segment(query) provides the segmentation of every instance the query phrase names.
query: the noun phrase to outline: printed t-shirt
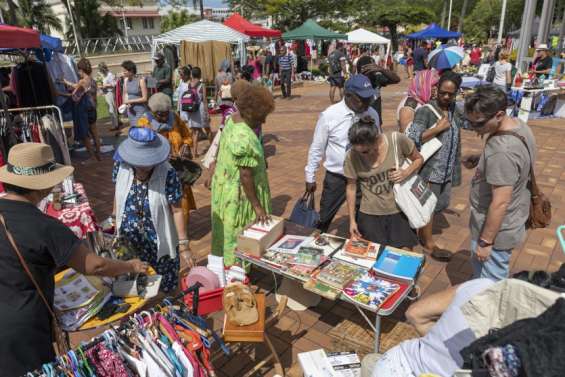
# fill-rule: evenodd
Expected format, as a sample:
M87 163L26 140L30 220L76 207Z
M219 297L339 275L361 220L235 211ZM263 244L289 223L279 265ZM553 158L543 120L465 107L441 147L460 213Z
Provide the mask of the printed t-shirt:
M44 363L52 361L55 356L52 345L51 316L35 287L23 268L3 229L0 229L0 340L0 355L0 375L22 375L29 371L39 367ZM66 266L72 254L77 249L81 242L70 229L56 219L44 214L36 207L30 203L4 199L0 199L0 213L4 216L6 224L31 272L51 305L54 297L54 275L56 267Z
M520 121L518 127L513 131L526 138L529 151L525 147L521 140L511 135L505 135L495 136L489 139L481 156L472 181L470 194L471 208L470 225L472 238L477 241L484 225L489 206L492 201L492 186L512 186L512 197L494 243L494 248L501 250L507 250L516 247L522 240L525 234L525 223L529 214L531 194L527 186L530 178L530 151L535 162L536 151L535 140L531 130L526 124Z
M383 135L385 135L387 147L386 157L379 166L373 167L362 159L361 155L351 148L346 156L344 164L344 175L348 178L353 179L357 179L360 183L362 197L361 202L360 211L369 215L388 215L401 212L395 202L393 190L393 182L389 180L389 173L395 169L394 147L393 146L392 136L393 132L388 132ZM413 141L403 134L397 133L397 145L400 163L413 152L415 145Z

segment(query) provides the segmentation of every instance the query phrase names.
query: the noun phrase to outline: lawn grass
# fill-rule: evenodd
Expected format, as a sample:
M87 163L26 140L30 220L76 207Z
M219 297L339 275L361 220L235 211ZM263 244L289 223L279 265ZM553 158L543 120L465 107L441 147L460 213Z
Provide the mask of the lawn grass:
M97 97L97 118L100 119L108 118L109 116L108 107L105 100L105 96L99 95Z

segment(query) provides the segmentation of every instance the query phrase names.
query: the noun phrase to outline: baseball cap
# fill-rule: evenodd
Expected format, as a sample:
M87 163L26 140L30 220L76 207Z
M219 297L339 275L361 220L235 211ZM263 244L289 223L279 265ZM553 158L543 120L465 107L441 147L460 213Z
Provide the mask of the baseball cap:
M376 91L373 88L369 79L364 75L359 74L355 74L350 77L345 84L345 90L353 93L357 95L362 98L369 98L375 95Z
M158 52L153 56L153 60L157 61L162 60L164 60L164 55L162 53Z

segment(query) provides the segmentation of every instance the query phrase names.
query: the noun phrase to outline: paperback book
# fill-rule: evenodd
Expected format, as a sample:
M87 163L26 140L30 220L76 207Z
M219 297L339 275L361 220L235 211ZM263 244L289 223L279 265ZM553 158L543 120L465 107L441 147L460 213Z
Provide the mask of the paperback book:
M368 273L347 285L343 290L344 296L353 302L359 304L360 306L372 311L378 310L382 304L396 292L400 288L399 284L373 276Z

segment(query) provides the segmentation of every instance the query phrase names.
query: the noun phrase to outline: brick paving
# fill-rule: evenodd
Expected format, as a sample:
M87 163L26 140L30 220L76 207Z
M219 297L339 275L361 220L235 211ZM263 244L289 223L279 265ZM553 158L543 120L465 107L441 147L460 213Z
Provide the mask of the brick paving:
M304 187L304 170L308 148L319 112L329 106L328 85L312 83L296 90L292 100L276 99L276 112L269 117L264 129L274 214L288 217L296 200L302 195ZM555 235L556 226L565 223L565 149L565 122L561 119L548 119L529 122L537 139L538 155L536 170L541 188L551 199L553 207L553 220L550 228L529 231L524 244L513 252L510 266L513 272L525 269L539 269L556 270L565 259ZM452 251L455 257L448 263L440 263L429 258L418 282L424 296L469 279L471 275L468 222L469 214L469 188L472 171L464 169L463 185L454 189L450 207L433 228L438 245ZM297 361L297 353L318 348L330 348L329 330L345 318L361 323L361 317L350 304L323 300L319 306L304 312L295 312L288 309L279 323L268 331L286 369ZM113 186L111 182L111 158L108 154L100 164L77 166L76 179L84 184L99 221L110 214L113 198ZM200 258L204 258L210 251L211 238L210 227L210 192L204 187L202 177L194 188L198 209L192 213L189 231L193 252ZM214 362L221 376L240 376L253 365L253 358L266 356L266 346L259 345L229 358L222 357ZM385 129L394 129L396 107L404 92L407 82L383 89L383 116ZM481 151L482 141L474 133L463 131L463 154ZM345 205L336 217L330 231L345 236L348 228ZM266 289L273 289L273 277L258 271L253 273L254 283ZM402 321L406 305L403 305L391 316ZM267 366L259 375L273 376L274 372ZM91 332L72 337L74 341L92 336ZM119 141L105 131L107 143ZM221 328L220 318L212 318L215 328ZM318 176L319 188L324 175L321 171ZM272 307L276 304L270 295L268 302Z

